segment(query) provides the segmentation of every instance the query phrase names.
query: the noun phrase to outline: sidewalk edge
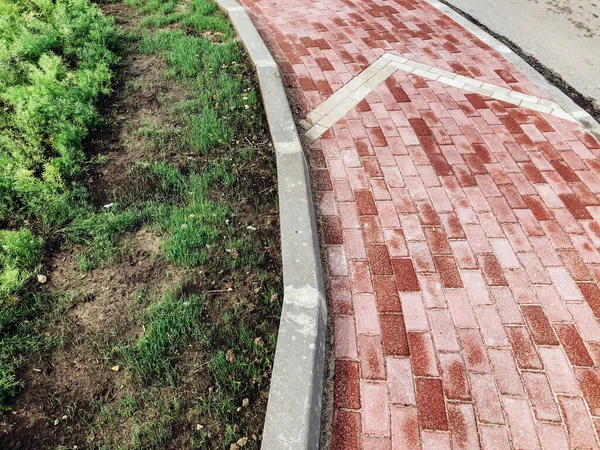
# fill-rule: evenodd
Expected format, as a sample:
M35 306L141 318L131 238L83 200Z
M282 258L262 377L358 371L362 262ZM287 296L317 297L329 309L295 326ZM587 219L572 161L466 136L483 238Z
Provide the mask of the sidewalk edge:
M283 266L284 298L262 442L262 450L315 449L319 447L326 342L327 308L316 222L309 173L302 146L277 65L244 8L234 0L217 0L218 5L228 15L256 70L268 122L276 153L281 229L281 242Z
M600 124L587 112L574 102L571 98L550 82L537 70L524 59L504 44L473 22L443 2L438 0L424 0L429 4L449 17L475 36L500 53L506 59L525 75L538 87L546 93L567 112L573 116L580 124L598 140L600 141Z

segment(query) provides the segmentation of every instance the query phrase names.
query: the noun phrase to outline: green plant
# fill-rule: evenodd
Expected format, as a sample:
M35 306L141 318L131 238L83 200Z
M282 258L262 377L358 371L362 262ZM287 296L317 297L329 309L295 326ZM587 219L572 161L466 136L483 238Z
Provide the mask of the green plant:
M97 119L95 104L101 96L109 93L112 76L111 68L117 61L114 51L117 41L114 23L87 0L40 0L33 2L16 2L9 0L0 0L0 115L0 226L35 221L40 238L78 216L84 207L85 193L82 188L72 184L72 180L81 173L85 155L82 148L82 142ZM20 280L26 278L27 272L17 268L18 273L13 273L13 279ZM22 283L12 283L17 287Z
M25 352L38 350L44 339L36 334L40 318L35 315L46 310L46 296L26 290L27 282L36 272L42 261L45 240L51 233L83 214L86 208L86 191L73 181L81 172L85 156L81 145L97 118L95 106L100 97L109 93L112 79L111 69L117 61L114 51L117 41L114 23L87 0L46 0L24 1L0 0L0 408L19 386L14 374Z

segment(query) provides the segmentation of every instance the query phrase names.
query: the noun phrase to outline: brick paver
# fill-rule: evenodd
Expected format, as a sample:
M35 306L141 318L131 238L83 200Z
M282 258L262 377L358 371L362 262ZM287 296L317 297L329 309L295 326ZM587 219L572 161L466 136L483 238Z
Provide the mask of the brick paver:
M335 334L334 449L598 448L596 429L600 424L600 288L600 145L576 123L473 93L398 70L310 145L309 158L318 196ZM496 52L422 0L242 0L276 56L301 119L386 52L542 99L547 97Z

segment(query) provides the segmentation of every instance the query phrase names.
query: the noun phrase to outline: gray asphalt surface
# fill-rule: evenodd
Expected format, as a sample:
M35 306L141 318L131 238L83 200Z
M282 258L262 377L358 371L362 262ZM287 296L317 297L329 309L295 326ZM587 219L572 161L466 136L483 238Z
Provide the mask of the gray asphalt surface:
M574 88L584 95L592 97L597 105L600 105L600 0L445 0L450 4L469 14L491 30L509 39L544 65L557 73Z

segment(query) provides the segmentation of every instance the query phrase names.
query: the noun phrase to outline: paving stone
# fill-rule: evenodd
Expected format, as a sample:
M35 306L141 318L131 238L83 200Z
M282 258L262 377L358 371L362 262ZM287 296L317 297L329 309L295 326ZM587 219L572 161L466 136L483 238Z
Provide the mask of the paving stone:
M539 91L537 87L498 53L423 0L353 3L336 0L284 0L274 3L243 0L294 90L294 102L308 126L306 138L314 142L307 151L316 191L333 318L335 367L333 430L333 449L475 448L597 448L595 425L600 426L600 381L596 368L600 360L600 251L600 162L600 144Z

